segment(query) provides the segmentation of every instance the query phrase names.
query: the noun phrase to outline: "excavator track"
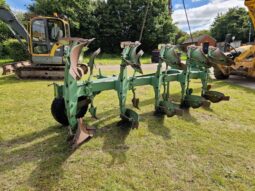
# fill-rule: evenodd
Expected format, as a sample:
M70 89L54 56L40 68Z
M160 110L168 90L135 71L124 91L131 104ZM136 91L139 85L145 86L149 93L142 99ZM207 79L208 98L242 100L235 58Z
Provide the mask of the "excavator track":
M16 76L20 79L44 79L55 80L59 80L64 79L64 65L32 65L30 66L26 66L18 68L15 71Z
M21 68L19 67L31 66L31 63L28 61L21 61L19 62L15 62L6 64L2 66L2 75L8 75L14 73L16 69Z

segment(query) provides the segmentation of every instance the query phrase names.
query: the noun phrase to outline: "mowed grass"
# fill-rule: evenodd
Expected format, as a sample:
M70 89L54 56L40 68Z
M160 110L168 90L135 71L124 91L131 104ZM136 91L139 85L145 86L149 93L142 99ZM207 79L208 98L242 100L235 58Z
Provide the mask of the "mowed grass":
M121 61L121 55L104 54L97 56L96 63L99 65L120 65ZM147 55L142 56L140 60L141 62L141 64L151 64L152 62L151 60L151 56L146 54ZM182 54L181 56L181 60L184 61L186 61L187 57L186 54ZM83 62L88 63L89 59L88 57L83 60L85 61Z
M100 54L96 59L96 63L99 65L119 65L121 62L121 55L111 54ZM141 57L141 64L151 64L151 56L149 55L145 55ZM5 59L0 59L0 67L4 65L5 64L13 62L13 59L7 58ZM184 54L181 55L181 60L186 60L187 58L188 57ZM89 57L85 57L84 62L84 63L88 63L89 59Z
M181 53L181 59L182 61L186 61L187 59L187 55L183 53L182 55Z
M5 58L7 59L0 59L0 67L4 65L5 64L13 62L13 59Z
M122 129L116 125L119 120L118 101L116 91L102 92L95 100L95 104L98 108L98 121L92 120L88 114L84 121L97 128L96 136L73 153L70 149L70 145L66 142L67 134L67 129L58 124L52 117L50 111L50 106L53 99L53 86L48 87L49 81L17 80L14 76L0 77L0 190L105 190L109 191L118 190L167 190L255 190L255 91L218 81L212 82L213 89L231 96L231 101L212 105L210 109L201 109L186 111L184 117L176 117L170 118L153 116L154 103L152 87L137 87L137 95L140 99L140 110L135 110L140 114L141 118L139 129ZM172 100L177 101L180 96L179 84L171 83ZM200 82L196 80L191 83L196 93L199 93ZM128 106L131 107L131 97L129 93Z
M99 54L96 59L96 63L99 65L120 65L121 63L121 53L120 55L114 54ZM141 64L151 64L151 56L147 55L143 55L145 56L142 56L140 60L141 62ZM84 62L84 63L88 63L89 59L89 57L85 57Z
M99 65L120 65L121 61L121 55L111 54L100 54L96 59L96 63ZM142 57L141 58L141 64L151 64L151 57L152 56L146 55ZM4 65L5 64L13 62L13 59L7 58L5 59L0 59L0 67ZM89 59L89 57L85 57L84 62L84 63L88 63Z

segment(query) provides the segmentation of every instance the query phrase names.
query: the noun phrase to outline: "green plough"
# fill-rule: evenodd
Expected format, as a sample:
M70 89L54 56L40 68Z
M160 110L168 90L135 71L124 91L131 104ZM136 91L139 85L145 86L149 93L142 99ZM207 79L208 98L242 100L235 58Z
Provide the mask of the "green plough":
M74 148L93 136L94 129L83 123L83 118L88 110L95 119L97 109L94 104L94 97L104 91L111 90L115 90L118 96L120 111L120 125L127 124L134 128L139 127L139 115L133 110L126 107L126 103L128 91L132 91L133 95L132 103L134 107L139 108L139 100L136 96L136 87L147 85L151 85L154 90L155 96L155 115L165 115L169 117L176 115L183 115L183 109L190 108L209 107L211 102L215 103L230 99L223 94L215 91L210 91L210 87L208 84L209 68L214 64L214 60L221 60L222 64L228 64L228 59L222 53L220 58L214 53L217 49L209 47L208 52L204 52L202 48L193 46L188 48L188 59L186 64L182 64L176 46L165 44L160 45L160 61L158 64L156 73L144 75L141 67L140 58L143 54L143 50L137 53L137 49L141 44L138 42L121 42L121 48L123 49L122 56L122 61L120 65L120 72L118 76L108 77L102 75L100 71L97 79L93 80L94 59L100 53L100 49L92 54L88 65L79 64L79 59L83 52L94 39L87 39L70 38L62 39L59 43L66 47L65 60L65 76L63 85L54 84L55 98L52 104L52 113L54 117L59 123L69 126L70 132ZM181 91L181 99L179 105L175 104L170 101L170 83L174 81L180 82ZM190 87L190 81L193 79L201 79L202 85L201 96L193 95L193 91ZM129 76L127 70L129 65L133 70L133 75ZM80 80L89 72L87 80Z

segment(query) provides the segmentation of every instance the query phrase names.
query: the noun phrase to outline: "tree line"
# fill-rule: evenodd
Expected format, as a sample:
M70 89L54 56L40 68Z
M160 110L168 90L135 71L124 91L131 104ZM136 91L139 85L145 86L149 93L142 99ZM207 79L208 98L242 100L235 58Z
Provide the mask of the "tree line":
M119 53L121 49L119 45L121 41L134 41L139 40L140 33L142 28L143 22L147 8L148 8L148 12L145 23L145 27L142 40L142 48L148 52L156 48L159 43L165 43L180 44L190 37L188 33L181 31L177 26L172 19L168 9L168 0L150 0L150 4L149 2L142 0L71 0L34 0L28 7L28 13L26 13L24 18L27 18L32 15L50 16L57 13L67 16L70 22L71 30L71 35L74 37L91 38L96 38L94 45L96 47L101 47L104 52L109 53ZM237 39L247 43L250 29L248 12L243 8L231 8L227 13L218 15L211 26L210 30L197 31L193 33L193 38L204 34L208 34L212 36L219 42L224 41L226 34L231 33ZM0 42L11 36L9 30L4 24L0 22ZM4 0L0 0L0 4L4 4Z
M120 51L120 41L137 41L139 38L147 6L149 6L142 41L144 51L150 51L158 46L158 44L164 42L170 42L175 43L176 39L176 35L179 29L177 27L173 22L168 10L168 0L151 0L149 5L147 1L141 0L93 0L95 1L87 0L35 0L28 8L31 13L38 15L51 15L55 12L66 15L69 18L71 26L71 32L72 36L87 38L96 38L96 45L101 47L103 51L111 53Z
M254 41L254 28L255 26L252 26L252 23L247 11L243 8L230 8L226 14L218 14L216 18L215 18L210 30L211 35L215 38L220 42L225 40L225 35L227 34L231 34L231 35L236 37L236 40L240 40L244 43L248 42L249 40L249 34L251 31L252 35L252 41Z
M240 40L244 43L246 43L250 40L249 38L249 34L251 31L251 41L254 41L254 27L252 24L251 20L247 11L243 8L240 8L236 7L234 8L230 8L225 14L219 13L212 24L209 30L203 30L197 31L193 33L192 34L193 37L197 37L202 35L205 34L211 35L213 37L218 41L216 42L224 42L227 34L230 34L235 37L236 40ZM182 32L183 33L179 39L178 38L178 43L182 43L190 37L188 33Z

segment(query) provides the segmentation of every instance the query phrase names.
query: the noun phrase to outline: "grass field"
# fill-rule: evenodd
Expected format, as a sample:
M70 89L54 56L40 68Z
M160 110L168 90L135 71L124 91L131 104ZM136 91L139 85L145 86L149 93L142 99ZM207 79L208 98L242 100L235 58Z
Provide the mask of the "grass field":
M183 117L161 118L153 116L153 91L151 87L142 87L137 89L141 103L139 112L141 116L140 128L136 130L121 129L116 125L119 119L117 96L115 92L106 92L101 94L96 98L95 102L98 107L98 121L94 121L87 115L86 121L98 129L94 138L72 153L66 140L67 132L66 128L55 122L50 113L50 107L53 96L53 86L48 87L49 81L41 81L17 80L14 76L0 77L0 190L104 190L108 191L131 190L185 190L255 190L255 91L221 82L212 82L215 90L221 91L231 96L231 101L212 105L211 110L201 109L187 111ZM180 93L179 85L173 82L171 91L174 100L178 100ZM192 84L196 93L201 85L195 80ZM131 96L129 96L129 105L131 102Z
M121 62L121 56L119 55L112 55L105 54L98 56L96 60L96 64L101 65L119 65ZM145 56L141 58L141 64L150 64L151 62L151 57L145 55ZM0 59L0 67L5 64L8 63L12 62L14 60L6 58L8 59ZM85 58L84 61L84 63L88 63L89 59L90 58Z
M121 61L121 55L102 54L100 54L96 59L96 64L101 65L120 65ZM141 64L150 64L151 62L151 56L147 55L145 55L141 57ZM85 63L88 63L89 59L90 58L85 58Z
M99 65L119 65L121 62L121 55L120 55L102 54L97 57L96 62ZM141 64L150 64L151 62L151 56L147 55L144 55L141 59ZM6 59L0 59L0 67L5 64L13 61L14 60L8 58ZM182 60L186 60L187 59L186 55L183 54L181 57ZM85 58L84 61L86 63L88 63L89 59L90 58Z
M181 56L181 60L184 61L188 60L187 59L187 55L186 54L182 54Z
M13 60L8 58L6 59L0 59L0 67L5 64L8 63L12 62Z
M96 62L99 65L119 65L121 62L121 55L102 54L97 57ZM141 57L141 64L151 64L151 56L145 54L145 55ZM188 57L184 54L181 55L181 60L185 61L187 58ZM89 59L87 58L85 58L85 63L87 63Z

